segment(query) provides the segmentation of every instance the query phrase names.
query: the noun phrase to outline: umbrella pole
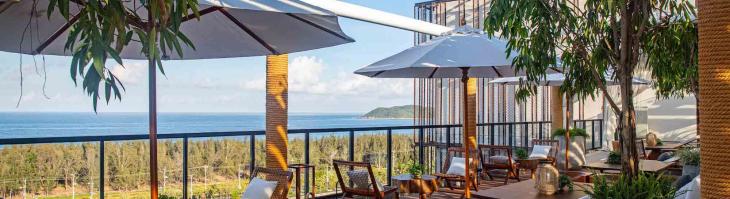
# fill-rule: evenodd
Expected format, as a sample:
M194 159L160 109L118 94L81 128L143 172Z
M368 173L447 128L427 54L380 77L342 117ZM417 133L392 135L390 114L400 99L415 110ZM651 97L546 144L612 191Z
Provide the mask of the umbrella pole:
M149 129L150 161L150 189L151 199L158 199L157 164L157 116L156 83L156 63L153 58L148 59L149 65L149 121Z
M471 106L469 104L469 88L468 68L462 68L462 79L461 77L462 86L463 118L463 129L462 133L464 138L462 144L464 149L465 169L465 187L464 198L471 198L471 191L470 189L472 185L471 176L470 170L471 170L470 162L471 154L470 156L471 150L470 148L472 144L470 136L472 132L470 127L471 123L471 120L469 112L475 110L471 110Z
M566 149L565 158L565 171L566 173L569 169L569 156L570 150L569 152L570 144L570 124L572 120L572 114L571 114L573 102L572 100L572 96L571 92L567 92L565 93L566 97L566 127L565 142L566 146L565 151Z

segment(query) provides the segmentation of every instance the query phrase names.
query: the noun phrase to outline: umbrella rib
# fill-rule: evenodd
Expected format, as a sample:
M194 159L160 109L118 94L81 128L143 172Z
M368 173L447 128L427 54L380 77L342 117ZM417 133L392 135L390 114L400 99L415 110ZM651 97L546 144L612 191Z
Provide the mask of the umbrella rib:
M497 70L495 66L491 66L491 67L497 75L498 77L502 78L503 77L501 73Z
M198 15L194 14L191 14L182 18L181 21L184 22L188 21L189 20L197 18L197 17L205 15L221 9L223 8L221 7L208 7L198 12Z
M80 18L80 14L78 14L74 16L67 22L55 32L47 39L32 52L30 54L35 55L41 53L50 43L54 41L63 33L69 28Z
M370 78L375 77L379 75L384 72L386 71L379 71L375 73L375 74L369 77L372 77Z
M222 13L224 15L241 29L251 36L252 37L261 45L268 49L272 54L277 54L275 55L282 54L276 50L257 35L250 29L224 9L218 9L218 11Z
M300 21L308 24L321 30L338 37L342 39L347 41L354 42L354 40L348 37L344 36L329 29L313 22L303 18L295 15L291 13L287 13L287 15Z
M437 67L435 67L433 71L432 71L428 77L429 78L433 78L433 77L439 68Z

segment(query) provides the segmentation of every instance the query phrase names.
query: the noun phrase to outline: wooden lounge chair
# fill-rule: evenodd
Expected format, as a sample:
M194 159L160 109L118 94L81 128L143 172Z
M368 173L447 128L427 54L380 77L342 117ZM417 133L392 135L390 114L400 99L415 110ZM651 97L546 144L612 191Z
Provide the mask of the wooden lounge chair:
M277 185L271 197L273 199L284 199L288 198L288 194L289 188L292 182L292 177L293 175L291 171L278 169L258 167L256 167L251 175L251 179L257 177L264 180L271 181L276 181Z
M551 146L551 150L548 154L548 160L550 160L553 165L555 165L559 149L559 141L557 140L537 139L533 139L532 142L532 146L536 145L540 145Z
M510 178L520 181L519 174L519 169L518 164L512 158L512 149L508 146L482 145L480 145L479 148L481 155L483 173L487 176L492 180L495 179L490 172L496 170L501 170L505 171L505 179L504 183L507 184Z
M451 165L451 161L453 157L464 157L465 148L459 147L451 147L447 149L447 155L440 173L432 174L437 177L439 181L445 181L446 186L452 190L456 187L452 184L455 182L459 182L465 184L466 180L465 176L461 175L448 174L447 172ZM470 165L470 172L472 189L477 191L478 181L478 173L477 169L480 161L479 159L480 155L478 150L473 150L470 154L471 158Z
M337 175L339 184L343 191L344 197L351 198L354 196L360 196L369 197L377 199L394 198L398 199L397 187L381 186L376 180L370 163L364 162L355 162L339 160L333 160L333 165ZM346 170L343 176L343 169Z

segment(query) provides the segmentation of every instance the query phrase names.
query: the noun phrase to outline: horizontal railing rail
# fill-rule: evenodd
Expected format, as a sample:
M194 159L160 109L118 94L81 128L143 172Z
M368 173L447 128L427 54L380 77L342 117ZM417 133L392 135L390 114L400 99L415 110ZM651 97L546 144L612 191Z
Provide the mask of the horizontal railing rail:
M360 133L369 133L375 131L384 131L386 135L386 164L387 184L393 176L393 131L400 130L413 130L417 139L414 143L414 149L417 153L417 159L419 163L438 169L443 158L442 150L449 147L461 145L461 124L448 124L444 125L422 125L344 128L294 129L287 130L290 135L303 135L304 145L303 164L310 164L310 143L312 134L329 133L347 133L348 145L348 160L354 161L354 145L356 135ZM507 145L515 147L527 147L530 139L542 139L549 135L549 121L538 121L534 122L510 122L482 123L478 124L477 135L479 144L490 144ZM57 137L11 138L0 138L0 146L7 145L48 144L93 142L99 142L99 171L102 173L99 178L99 196L104 197L105 185L104 175L105 169L105 163L104 146L105 142L147 140L148 134L129 134L125 135L68 136ZM189 139L194 138L248 137L250 141L249 147L250 157L249 168L251 173L256 166L255 148L256 136L265 135L265 131L260 130L254 131L232 131L185 133L170 133L158 134L158 139L162 140L169 139L182 139L182 198L189 198L188 165ZM575 126L584 128L591 127L585 131L591 134L591 144L589 149L602 148L603 136L603 119L573 121ZM309 191L308 185L310 176L305 174L304 193Z

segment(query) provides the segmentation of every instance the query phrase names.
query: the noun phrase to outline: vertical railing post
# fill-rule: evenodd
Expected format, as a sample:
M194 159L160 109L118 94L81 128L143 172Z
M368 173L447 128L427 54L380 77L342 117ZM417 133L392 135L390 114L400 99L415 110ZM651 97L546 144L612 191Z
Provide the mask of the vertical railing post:
M182 150L182 187L182 193L183 199L187 199L188 197L188 146L188 137L186 136L187 137L183 137Z
M418 136L419 136L418 140L419 144L418 143L419 153L419 164L424 165L424 131L423 127L419 127L419 131Z
M99 170L99 198L103 199L105 194L104 195L105 179L104 180L105 171L104 173L105 167L105 146L105 142L103 138L102 137L100 141L99 154L99 165L100 163Z
M387 168L387 181L388 185L391 185L392 173L392 155L393 157L392 149L393 151L392 144L392 129L388 129L387 131L386 154L387 162L386 160Z
M600 142L600 146L598 147L602 148L603 146L604 137L603 136L603 125L604 121L602 118L599 123L599 130Z
M508 142L509 142L508 146L512 147L514 146L513 142L514 134L514 130L513 132L514 128L514 125L510 123L511 124L507 124L508 134Z
M595 120L591 120L591 132L592 148L596 149L596 141L595 136L596 138L595 125Z
M490 134L490 143L491 145L495 145L495 133L494 131L495 129L493 124L489 124Z
M249 175L253 175L254 170L256 166L255 144L256 142L255 133L251 132L250 135L250 145L249 149L250 157L249 169L250 171Z
M354 130L350 130L349 133L348 144L349 142L348 153L348 160L350 161L354 161L354 151L355 139Z
M539 139L543 139L543 123L541 122L539 122L539 132L538 130L539 134Z
M451 127L446 127L446 145L447 151L450 146L451 148Z
M310 134L309 132L305 132L304 139L304 164L306 165L310 165ZM308 173L309 168L305 168L304 192L305 194L309 193L309 177L310 179L309 172ZM298 192L297 195L299 194Z
M523 147L528 147L529 145L528 146L528 141L530 137L528 129L529 129L528 123L524 123L523 133L524 139Z

